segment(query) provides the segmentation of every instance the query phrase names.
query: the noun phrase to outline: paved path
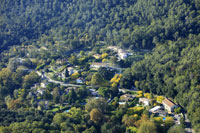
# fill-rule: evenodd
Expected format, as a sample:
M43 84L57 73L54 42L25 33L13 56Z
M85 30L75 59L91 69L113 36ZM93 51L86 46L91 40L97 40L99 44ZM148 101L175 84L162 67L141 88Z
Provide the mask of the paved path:
M51 79L50 77L45 74L40 73L42 72L37 71L36 73L40 76L44 76L42 77L48 80L48 82L59 84L62 86L69 87L80 87L84 85L71 84L67 83L66 83L59 81ZM87 86L88 88L93 86Z
M81 87L82 85L69 84L59 81L54 80L49 78L49 77L44 74L45 78L47 78L48 81L52 83L60 84L61 86L70 87L68 86L73 87Z
M187 117L187 114L183 114L185 115L185 122L186 128L185 129L186 133L195 133L191 126L191 122L190 121Z

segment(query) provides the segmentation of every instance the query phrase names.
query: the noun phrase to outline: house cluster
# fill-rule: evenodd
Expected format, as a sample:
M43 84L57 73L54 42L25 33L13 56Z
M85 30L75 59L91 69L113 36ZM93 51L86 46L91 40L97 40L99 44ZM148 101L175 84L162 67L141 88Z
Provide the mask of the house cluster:
M159 110L167 110L168 113L170 113L174 112L174 109L178 107L176 104L167 98L166 98L162 101L162 105L160 106L156 106L148 111L151 113L157 113L161 111ZM147 98L139 98L139 103L141 103L145 106L149 106L150 104L150 102L151 100Z
M45 89L47 87L48 83L46 80L44 80L40 83L36 83L32 88L31 86L31 91L29 92L29 96L36 97L42 95L44 95Z
M66 79L66 74L65 76L66 70L68 70L68 74L71 75L79 71L76 69L77 68L70 65L66 65L68 66L66 68L61 65L57 65L59 64L55 65L54 65L49 68L50 71L52 71L48 73L52 78L53 76L61 79L64 80ZM79 79L78 83L80 81Z
M160 106L156 106L150 109L149 112L150 114L154 114L156 116L166 117L168 113L169 114L173 114L174 110L174 109L178 107L174 102L167 98L165 98L162 102L162 103ZM181 121L177 122L180 123L180 122Z
M178 104L177 106L174 102L167 98L165 98L159 106L156 106L148 110L148 111L150 114L154 114L154 116L159 116L164 118L168 115L169 115L173 116L176 123L180 124L180 117L176 118L175 117L174 113L173 113L175 108L178 108ZM131 101L137 97L137 95L129 94L122 94L120 98L120 102L117 102L121 105L125 105L126 103ZM141 106L141 104L144 106L150 106L151 104L151 100L147 98L139 98L139 103L141 103L136 106ZM122 91L124 89L119 90L123 93L127 93ZM176 121L177 120L179 121Z
M166 117L167 115L167 113L162 106L156 106L152 108L149 110L150 115L151 114L155 114L153 115L158 116Z
M109 46L108 49L110 49L116 52L117 52L118 56L119 61L120 60L123 60L127 58L128 56L132 55L132 53L128 53L128 52L122 49L115 46Z
M101 67L107 68L108 69L112 71L113 70L119 70L120 72L121 69L109 63L102 63L94 62L90 65L90 69L91 67L92 69L97 70Z

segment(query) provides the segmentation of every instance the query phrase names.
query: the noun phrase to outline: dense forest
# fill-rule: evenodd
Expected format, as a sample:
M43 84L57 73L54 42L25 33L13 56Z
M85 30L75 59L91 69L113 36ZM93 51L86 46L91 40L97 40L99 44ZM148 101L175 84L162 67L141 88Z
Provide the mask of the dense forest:
M200 127L199 123L200 119L199 120L200 112L199 113L200 106L199 102L200 93L199 95L200 83L200 67L200 56L199 58L200 47L199 43L200 39L200 35L189 35L189 38L180 38L175 41L169 41L164 44L159 46L154 49L152 54L146 56L144 60L133 65L131 70L132 74L132 78L134 79L136 87L144 90L148 92L152 91L153 93L165 95L166 96L175 98L177 102L187 110L192 123L195 127L195 129L199 129Z
M153 117L149 116L147 112L148 108L140 108L135 106L138 101L134 100L130 103L120 108L118 104L121 94L118 89L127 89L136 88L145 94L158 96L161 95L173 99L180 106L182 111L187 113L193 128L197 133L200 132L200 57L200 0L108 0L19 0L0 0L0 100L0 132L45 132L85 132L83 133L118 132L143 133L148 131L143 130L146 126L154 132L170 133L177 132L183 132L183 125L172 128L173 124L169 117L165 122L156 121L152 122ZM80 66L81 69L87 72L72 76L80 76L91 82L91 85L99 85L98 91L103 98L90 100L86 103L85 99L91 96L90 92L83 86L76 90L72 89L65 95L65 88L58 85L49 84L44 95L39 95L35 98L29 93L33 85L43 80L36 72L40 70L47 72L50 71L47 65L52 67L59 58L65 58L72 65ZM117 53L100 47L116 46L124 49L136 51L148 51L144 56L135 61L131 59L118 62L115 57L109 58L107 56ZM121 75L114 75L114 72L101 68L94 74L89 73L89 63L101 60L110 60L122 66L124 71ZM78 54L76 50L81 48L90 49L101 55L100 59L96 59L83 51ZM51 102L48 106L53 107L57 104L62 104L58 112L43 110L45 104L45 100ZM66 100L70 105L63 109ZM71 78L68 73L65 69L65 76ZM69 112L62 112L68 108L71 108ZM109 99L114 100L109 103ZM67 66L66 61L63 65Z
M42 36L46 35L49 37L43 38L44 44L47 40L53 43L56 41L62 41L63 45L67 45L71 44L75 45L82 40L87 40L88 44L95 44L95 42L99 40L106 41L108 45L119 45L122 47L133 49L153 49L158 42L163 42L166 40L174 40L180 37L187 37L190 33L195 34L199 32L199 19L198 14L199 4L199 0L189 0L185 1L181 0L161 0L157 1L153 0L142 0L134 1L124 0L120 1L114 0L105 1L99 0L89 0L85 1L77 0L65 0L67 1L59 0L42 1L32 0L1 0L0 17L0 35L1 51L12 45L25 44L27 45L35 41Z

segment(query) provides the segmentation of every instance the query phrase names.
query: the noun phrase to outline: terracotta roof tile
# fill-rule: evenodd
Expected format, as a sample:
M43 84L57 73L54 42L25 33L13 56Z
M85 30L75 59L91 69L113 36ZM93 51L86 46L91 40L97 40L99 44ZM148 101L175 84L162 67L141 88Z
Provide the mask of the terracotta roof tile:
M169 105L167 106L172 107L176 104L174 103L168 99L166 98L161 102L164 104Z

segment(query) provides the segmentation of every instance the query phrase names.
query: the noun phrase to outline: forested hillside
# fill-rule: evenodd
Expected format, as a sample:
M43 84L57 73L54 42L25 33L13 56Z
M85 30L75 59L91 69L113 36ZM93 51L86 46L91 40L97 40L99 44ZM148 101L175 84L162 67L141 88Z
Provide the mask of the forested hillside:
M190 35L186 38L180 38L176 41L169 41L157 47L153 50L153 54L145 56L145 59L139 62L132 66L132 77L135 81L135 87L139 88L148 92L152 91L153 93L165 95L166 96L175 98L177 103L186 108L193 125L199 132L200 126L199 121L200 111L199 113L200 105L200 58L200 47L199 43L200 39L200 35Z
M180 107L173 113L177 115L186 113L192 124L192 128L198 133L200 130L200 35L200 0L0 0L0 132L54 132L75 132L94 133L107 132L111 133L119 132L142 133L152 130L152 133L160 132L165 133L180 132L184 132L185 126L183 115L179 120L180 124L176 124L170 114L160 116L150 115L149 110L154 107L160 106L165 97L174 100ZM150 101L149 105L145 106L139 102L139 98L145 98ZM131 99L124 100L127 95Z
M128 48L135 49L149 49L153 48L157 42L163 42L167 39L173 40L179 37L185 37L190 33L194 34L199 32L199 19L197 10L199 7L199 0L189 0L185 1L181 0L136 0L131 1L127 0L88 0L84 1L80 0L51 0L47 1L43 0L1 0L0 15L0 50L6 49L8 46L15 45L24 44L28 45L39 38L44 34L48 36L52 35L54 38L49 39L53 42L57 40L64 41L64 45L68 45L72 41L78 42L85 39L89 41L89 45L94 44L98 40L106 41L108 45L117 45Z

